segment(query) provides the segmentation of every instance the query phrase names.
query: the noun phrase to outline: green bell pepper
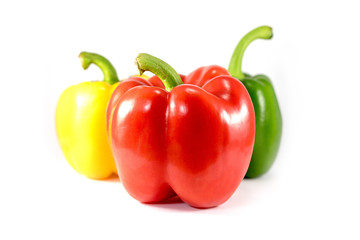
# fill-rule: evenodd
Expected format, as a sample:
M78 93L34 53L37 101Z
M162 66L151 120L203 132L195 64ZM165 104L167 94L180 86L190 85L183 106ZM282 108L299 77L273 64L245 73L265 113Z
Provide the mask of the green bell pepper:
M255 178L267 172L274 162L279 149L282 132L282 117L276 95L270 79L264 75L257 75L252 77L248 74L244 74L241 67L243 55L248 45L253 41L257 39L271 39L273 35L272 32L272 28L267 26L261 26L249 32L240 40L233 53L228 69L231 75L241 81L245 86L249 93L252 100L255 111L256 126L255 143L251 160L250 165L245 177L250 178Z

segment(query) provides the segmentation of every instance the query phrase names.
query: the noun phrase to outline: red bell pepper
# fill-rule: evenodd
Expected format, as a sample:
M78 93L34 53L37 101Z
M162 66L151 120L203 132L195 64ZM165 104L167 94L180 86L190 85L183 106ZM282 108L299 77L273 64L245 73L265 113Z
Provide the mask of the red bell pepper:
M194 207L203 208L213 207L225 202L234 192L243 178L249 166L254 143L255 127L255 119L253 106L249 94L241 82L230 76L226 69L216 66L198 69L187 77L180 77L173 68L159 59L147 54L141 54L137 57L136 62L141 73L148 70L157 75L147 80L136 78L130 78L120 83L113 93L108 107L107 122L114 156L120 178L125 188L131 196L140 201L148 203L160 202L176 194L185 202ZM193 84L182 84L182 80L187 83Z

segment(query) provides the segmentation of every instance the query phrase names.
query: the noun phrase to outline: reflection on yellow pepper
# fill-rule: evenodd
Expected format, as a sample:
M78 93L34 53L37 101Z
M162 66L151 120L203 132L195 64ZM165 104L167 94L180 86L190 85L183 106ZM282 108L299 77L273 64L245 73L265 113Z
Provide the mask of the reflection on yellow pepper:
M113 174L117 174L116 168L109 143L108 143L105 118L107 105L112 93L119 82L116 71L109 61L100 55L86 52L82 52L79 57L81 58L83 68L87 69L92 62L100 67L104 75L104 81L85 82L70 87L63 92L57 104L55 117L57 134L60 145L65 157L71 166L78 172L92 179L104 179L109 177Z

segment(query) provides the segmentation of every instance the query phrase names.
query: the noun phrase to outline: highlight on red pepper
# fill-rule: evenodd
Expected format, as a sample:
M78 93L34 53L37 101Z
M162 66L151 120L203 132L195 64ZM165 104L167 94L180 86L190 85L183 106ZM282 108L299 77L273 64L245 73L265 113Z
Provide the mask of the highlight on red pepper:
M79 55L83 68L86 69L93 63L101 69L104 75L104 80L100 81L84 82L67 88L62 94L57 104L55 120L56 124L56 129L59 143L67 161L77 172L93 179L104 179L109 177L117 172L107 136L105 117L107 105L113 90L119 82L116 71L110 62L102 56L94 53L83 52Z
M270 169L274 162L279 149L282 132L282 118L280 109L274 88L269 78L264 75L256 75L252 77L242 72L242 61L244 53L248 45L253 41L257 39L271 39L273 35L271 26L261 26L249 32L240 40L233 53L229 66L229 72L243 83L248 91L252 100L255 109L256 125L255 143L252 157L250 165L246 175L247 178L253 178L261 176Z
M229 199L237 188L244 177L249 165L253 149L255 133L255 116L253 106L249 94L242 83L229 75L225 75L213 77L209 75L204 76L196 72L191 79L192 84L183 84L183 80L171 66L159 59L147 54L139 54L135 61L141 74L145 71L150 71L157 76L146 80L138 78L130 78L121 82L115 90L111 98L111 113L107 115L108 129L111 139L113 152L120 179L128 193L140 202L149 203L161 202L175 195L193 207L202 208L213 207L223 203ZM219 71L225 70L221 66ZM155 80L160 79L162 83Z

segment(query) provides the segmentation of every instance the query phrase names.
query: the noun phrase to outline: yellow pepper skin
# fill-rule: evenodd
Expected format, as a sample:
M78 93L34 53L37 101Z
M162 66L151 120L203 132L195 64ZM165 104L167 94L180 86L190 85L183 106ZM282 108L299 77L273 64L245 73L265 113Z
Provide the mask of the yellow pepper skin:
M104 74L104 81L94 81L81 83L70 87L63 92L57 104L55 120L56 124L56 129L59 143L67 161L76 171L92 179L106 179L117 172L111 149L108 140L106 126L106 108L112 93L119 82L116 71L109 61L100 55L86 52L82 52L79 57L82 61L83 68L87 69L90 64L93 63L100 67Z
M139 75L135 74L135 75L130 76L133 77L140 77L146 80L150 78L146 75Z

